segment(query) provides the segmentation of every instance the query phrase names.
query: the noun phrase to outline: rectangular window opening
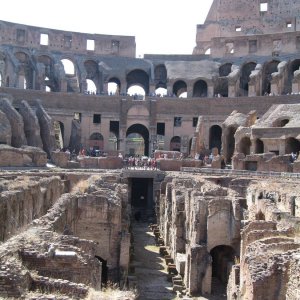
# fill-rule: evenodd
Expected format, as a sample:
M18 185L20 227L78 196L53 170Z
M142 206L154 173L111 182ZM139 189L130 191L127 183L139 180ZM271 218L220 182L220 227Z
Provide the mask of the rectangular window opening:
M87 45L86 50L90 51L94 51L95 49L95 40L87 39Z
M165 133L165 123L162 123L158 122L157 125L157 135L163 135L164 137Z
M198 117L193 117L193 122L192 120L193 127L196 127L198 122Z
M181 117L174 117L174 127L181 127L182 119Z
M291 22L287 22L286 24L286 28L292 28L292 23Z
M263 2L261 3L260 4L260 12L267 12L268 10L268 3L267 2Z
M241 32L242 28L241 30L241 26L236 26L235 29L236 32Z
M69 48L71 48L72 42L72 36L66 35L64 37L64 47Z
M49 39L48 34L42 34L44 33L40 34L40 45L44 45L47 46L49 42Z
M226 54L233 54L235 53L234 44L233 42L227 42L225 45L226 50Z
M79 120L77 121L81 122L82 114L79 112L75 112L74 115L74 120Z
M101 114L94 114L93 117L93 123L96 124L100 124L101 122Z

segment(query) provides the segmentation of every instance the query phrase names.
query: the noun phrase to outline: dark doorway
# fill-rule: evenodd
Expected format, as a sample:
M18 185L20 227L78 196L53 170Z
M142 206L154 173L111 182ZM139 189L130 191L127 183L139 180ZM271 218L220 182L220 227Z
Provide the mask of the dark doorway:
M108 272L107 261L102 258L99 256L95 256L95 258L99 260L102 264L101 281L102 285L106 285L108 280Z
M291 154L293 152L298 154L300 151L300 144L299 140L298 140L294 138L290 137L291 138L286 139L286 146L285 153L287 154Z
M226 162L227 163L231 163L231 160L234 153L235 147L235 137L234 137L236 130L236 128L232 127L231 126L228 130L227 136L226 137L227 145Z
M222 282L223 284L227 284L229 275L231 268L231 267L234 263L234 250L232 247L224 245L219 245L221 246L214 247L210 252L212 259L212 278L216 278Z
M140 124L133 124L128 128L126 133L126 137L131 134L137 134L141 136L143 138L144 142L144 155L149 156L149 132L147 128L144 125Z
M131 178L131 197L132 215L135 221L146 221L150 219L148 218L153 218L154 212L153 189L153 178Z
M221 141L222 135L222 129L221 127L217 125L213 125L210 129L209 132L209 148L210 150L215 147L218 148L219 153L219 155L221 151L221 147L222 143Z
M262 140L258 139L256 139L255 148L255 153L260 154L264 153L264 144Z

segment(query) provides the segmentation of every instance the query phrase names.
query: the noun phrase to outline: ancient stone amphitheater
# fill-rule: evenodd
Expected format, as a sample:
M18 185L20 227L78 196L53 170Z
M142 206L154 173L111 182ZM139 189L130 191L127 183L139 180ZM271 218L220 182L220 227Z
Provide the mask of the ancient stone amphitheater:
M135 37L77 33L0 21L0 299L95 299L139 299L144 300L185 299L300 300L300 190L296 189L300 181L300 53L300 0L249 1L241 0L214 0L204 24L197 25L196 45L191 55L145 55L143 59L135 57ZM143 87L144 95L130 95L129 90L133 86ZM129 164L127 158L138 154L143 157L138 165ZM146 157L155 158L155 163L148 166ZM111 83L117 87L113 93L109 88ZM93 92L88 88L91 81L95 88Z

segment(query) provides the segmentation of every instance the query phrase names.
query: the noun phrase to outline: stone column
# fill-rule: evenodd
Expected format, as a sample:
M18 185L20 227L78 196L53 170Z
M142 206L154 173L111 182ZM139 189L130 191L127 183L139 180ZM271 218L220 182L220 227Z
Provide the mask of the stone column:
M126 126L122 125L121 127L120 125L119 140L119 148L120 152L124 155L123 156L127 153L125 153L126 149Z
M189 83L187 86L187 97L189 98L193 97L193 85L192 87Z

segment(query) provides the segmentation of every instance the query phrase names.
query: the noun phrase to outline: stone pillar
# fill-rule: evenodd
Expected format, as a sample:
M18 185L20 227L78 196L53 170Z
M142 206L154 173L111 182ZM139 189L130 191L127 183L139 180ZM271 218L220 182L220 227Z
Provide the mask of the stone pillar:
M192 87L189 83L189 85L187 85L187 98L189 98L193 97L193 85Z
M121 82L120 95L127 95L127 85L126 81L123 81Z
M262 71L262 66L259 64L257 64L255 68L256 69L252 71L249 77L248 90L248 96L251 97L259 96L261 95L262 87L262 75L261 77Z
M210 98L214 97L214 88L212 83L211 82L208 86L207 95L208 98Z
M151 96L155 94L156 87L155 84L150 84L149 87L149 96Z
M119 148L120 152L124 155L123 156L127 153L125 153L126 149L126 126L120 126L119 139Z
M300 70L296 70L294 73L294 77L292 83L292 93L299 93L300 91Z
M99 92L101 93L102 91L104 94L108 94L109 93L108 90L108 82L105 82L103 85L103 90Z

